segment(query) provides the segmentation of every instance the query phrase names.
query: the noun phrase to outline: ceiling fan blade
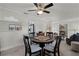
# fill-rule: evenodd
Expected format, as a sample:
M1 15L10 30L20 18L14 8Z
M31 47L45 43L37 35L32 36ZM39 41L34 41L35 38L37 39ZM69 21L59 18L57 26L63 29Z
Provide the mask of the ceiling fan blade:
M42 12L49 13L51 12L49 11L43 10L45 11Z
M33 4L37 7L38 7L38 4L36 3Z
M47 5L43 8L45 9L50 7L53 6L53 3L51 3Z
M35 10L27 10L30 11L37 11Z

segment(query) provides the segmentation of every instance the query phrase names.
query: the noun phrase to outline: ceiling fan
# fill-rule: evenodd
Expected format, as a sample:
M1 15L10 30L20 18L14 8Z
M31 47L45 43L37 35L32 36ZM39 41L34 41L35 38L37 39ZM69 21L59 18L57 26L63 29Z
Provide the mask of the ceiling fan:
M45 6L44 3L34 3L34 6L36 6L36 9L32 10L27 10L30 11L37 11L37 15L42 14L44 13L42 12L47 13L49 14L51 12L47 10L46 9L53 6L53 3L49 3L49 4Z

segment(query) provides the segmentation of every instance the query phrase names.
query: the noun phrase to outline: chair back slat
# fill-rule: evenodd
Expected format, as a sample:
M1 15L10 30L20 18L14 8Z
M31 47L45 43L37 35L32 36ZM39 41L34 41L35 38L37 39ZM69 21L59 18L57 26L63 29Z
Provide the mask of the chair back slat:
M56 43L54 49L55 54L57 51L59 54L59 49L62 38L61 40L61 36L57 36L56 39Z
M25 48L25 57L27 54L27 48L28 44L27 43L26 38L27 37L23 36L23 40Z
M30 41L30 40L28 36L24 36L23 40L24 39L25 48L26 47L28 52L31 53Z
M24 43L26 49L27 47L27 42L25 38L27 37L23 36L23 39Z
M62 39L60 35L58 38L58 42L57 46L59 49L60 44Z

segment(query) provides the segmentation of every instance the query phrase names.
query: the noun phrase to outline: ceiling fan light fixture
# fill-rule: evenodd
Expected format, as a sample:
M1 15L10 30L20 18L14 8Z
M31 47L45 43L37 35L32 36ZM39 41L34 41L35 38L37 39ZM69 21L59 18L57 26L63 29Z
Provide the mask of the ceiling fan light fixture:
M41 10L36 13L38 14L43 14L43 10L42 12Z
M46 10L48 8L53 6L53 3L48 3L50 4L45 5L42 3L34 3L34 6L36 6L36 9L32 10L27 10L30 11L36 11L37 15L43 14L44 13L48 13L49 15L50 11Z

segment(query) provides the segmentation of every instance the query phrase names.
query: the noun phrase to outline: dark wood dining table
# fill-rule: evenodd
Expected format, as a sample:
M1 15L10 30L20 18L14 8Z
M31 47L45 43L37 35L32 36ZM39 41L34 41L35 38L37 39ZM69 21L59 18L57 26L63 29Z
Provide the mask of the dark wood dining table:
M32 42L39 44L39 45L42 49L41 53L42 51L41 55L45 56L43 55L45 55L44 52L44 48L45 44L52 43L53 41L53 39L48 38L50 37L44 36L36 36L36 38L35 36L33 40L32 38Z

